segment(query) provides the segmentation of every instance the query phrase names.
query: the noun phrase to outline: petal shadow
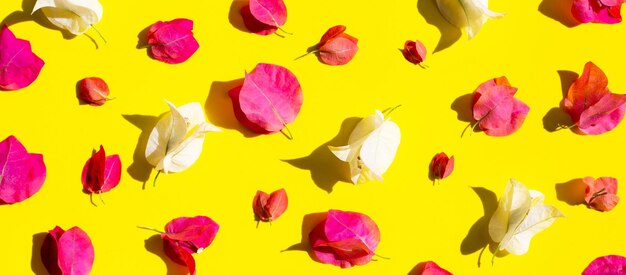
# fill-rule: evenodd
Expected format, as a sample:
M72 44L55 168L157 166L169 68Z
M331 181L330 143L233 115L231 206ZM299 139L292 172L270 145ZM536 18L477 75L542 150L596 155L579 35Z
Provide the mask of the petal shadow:
M136 49L145 49L149 47L148 40L148 33L151 27L152 26L147 26L138 33L137 38L137 42ZM150 51L147 51L149 56L152 58L152 56L150 56Z
M223 128L237 130L245 137L255 137L260 134L251 131L241 124L237 119L234 112L232 100L228 94L229 90L243 84L243 79L236 79L238 80L226 81L214 81L211 86L205 105L205 112L209 121L216 126Z
M303 219L301 230L301 238L300 243L297 243L293 245L280 252L293 251L306 251L313 260L319 262L315 256L310 248L309 233L321 222L325 220L327 216L327 212L321 212L317 213L313 213L305 215Z
M574 27L580 24L580 23L576 21L571 12L571 8L574 0L543 0L538 7L538 11L546 16L555 20L567 27L570 28Z
M249 30L245 27L242 15L241 15L240 11L242 7L248 4L248 1L238 0L233 0L230 7L228 18L231 25L237 29L243 32L249 32Z
M293 166L301 169L310 170L311 178L318 187L331 194L334 185L340 181L351 182L348 164L335 157L328 147L329 145L338 146L347 144L349 136L358 123L362 119L357 117L351 117L344 120L337 135L332 139L318 147L308 156L296 159L286 160L282 160Z
M49 274L41 258L41 252L42 246L48 234L49 233L35 233L32 238L32 246L31 265L31 269L35 275L45 275Z
M462 32L457 28L449 23L445 19L440 13L438 8L434 0L418 0L417 4L417 8L420 14L423 16L427 23L436 27L437 27L440 33L440 39L433 53L441 51L449 47L461 38Z
M152 171L153 167L147 160L145 156L145 152L148 140L153 127L157 124L159 117L155 116L137 115L122 115L126 120L141 130L141 134L138 138L133 157L133 162L127 169L127 171L131 176L134 179L142 182L145 189L145 184L149 178Z
M165 253L163 247L163 242L162 238L158 235L154 235L144 241L144 246L146 250L158 256L163 260L166 265L167 269L167 275L185 275L189 273L189 272L186 266L180 265L170 259Z
M549 132L553 132L559 130L563 126L568 126L574 124L569 115L564 110L562 104L563 104L561 100L560 107L555 107L549 110L547 114L543 118L543 126L545 130ZM556 71L559 75L561 83L562 94L563 98L567 97L568 90L572 83L578 78L578 74L574 72L570 71L562 70Z
M482 187L471 187L480 199L483 205L484 215L477 220L472 226L463 240L460 246L460 251L462 255L469 255L474 253L489 246L493 246L493 242L489 234L489 224L490 220L498 206L498 201L495 193ZM480 266L480 258L482 255L482 251L477 262L479 268Z
M586 186L584 183L582 178L577 178L579 179L574 179L563 183L559 183L555 185L555 190L557 195L557 199L566 203L570 205L579 205L585 203L585 194Z

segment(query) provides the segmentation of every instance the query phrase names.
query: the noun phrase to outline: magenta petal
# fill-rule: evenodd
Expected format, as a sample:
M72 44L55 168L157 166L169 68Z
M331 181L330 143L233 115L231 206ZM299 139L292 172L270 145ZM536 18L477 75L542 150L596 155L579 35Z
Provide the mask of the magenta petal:
M371 259L380 240L380 233L378 227L370 218L363 214L354 212L346 212L338 210L329 210L326 220L322 221L309 235L310 241L315 258L324 263L332 264L344 268L348 268L357 265L362 265L368 263Z
M107 192L114 188L119 184L121 177L121 170L122 168L121 161L118 154L112 155L106 157L104 175L104 182L101 189L101 192Z
M188 19L180 18L171 21L163 22L160 21L153 24L148 31L148 43L150 47L150 53L152 57L160 61L171 64L176 64L181 63L187 60L196 52L199 47L199 45L192 32L194 22Z
M211 244L215 237L219 229L219 225L211 219L205 216L197 216L195 217L182 217L174 219L167 224L165 228L166 232L162 235L174 241L184 242L184 246L188 249L190 253L198 253Z
M28 153L22 144L13 136L10 136L0 143L0 167L4 167L0 172L0 199L6 203L11 204L23 201L39 191L45 181L46 175L46 168L43 159L43 155Z
M250 10L250 5L245 5L239 10L242 16L243 22L246 28L250 32L261 35L267 35L275 33L278 27L266 24L256 19L252 14Z
M193 257L190 252L188 252L185 248L181 247L179 242L170 240L171 239L163 238L163 247L166 255L173 261L180 265L183 265L187 267L190 275L195 275L196 273L195 259Z
M616 255L609 255L607 256L599 257L592 261L586 269L582 273L582 275L613 275L624 274L626 271L626 258L622 256Z
M40 255L43 263L46 269L50 275L62 275L62 272L59 266L58 259L58 241L61 236L65 231L57 226L55 228L49 231L45 238L41 248Z
M621 22L620 8L623 1L619 0L574 0L571 10L573 17L578 21L582 23L587 23L591 22L609 24L613 24Z
M239 107L249 122L270 133L277 132L283 129L285 125L294 121L300 110L303 99L301 87L295 75L285 68L278 65L259 63L251 73L246 74L243 85L239 92Z
M77 227L72 227L64 233L61 236L58 240L58 260L59 266L63 274L77 275L88 274L90 273L94 260L94 249L90 239L84 231Z
M251 14L259 21L267 25L279 27L285 24L287 16L287 12L286 7L283 0L250 0L249 5Z
M28 41L16 38L5 24L0 31L0 69L0 89L7 90L17 90L29 86L38 76L45 62L32 52L30 43Z
M520 128L526 117L530 107L514 97L517 89L509 85L505 77L490 80L480 85L474 93L473 116L481 130L485 131L486 134L492 136L506 136L512 134Z

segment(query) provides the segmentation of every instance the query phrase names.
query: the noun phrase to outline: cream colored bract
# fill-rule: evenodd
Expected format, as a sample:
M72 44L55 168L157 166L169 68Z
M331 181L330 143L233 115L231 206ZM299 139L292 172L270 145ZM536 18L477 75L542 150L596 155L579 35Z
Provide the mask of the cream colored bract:
M167 101L166 102L170 108L170 112L162 117L152 131L147 144L145 154L148 162L154 166L157 171L170 172L178 172L183 171L192 165L199 158L202 148L205 134L209 132L218 132L222 130L205 121L204 113L203 109L199 103L194 102L178 107Z
M341 160L349 163L352 182L356 184L372 180L383 180L382 176L386 171L394 160L401 137L400 130L397 124L385 118L383 114L377 110L375 114L366 117L359 122L349 137L348 145L339 147L329 146L329 149Z
M103 12L103 8L98 0L38 0L35 4L32 13L41 10L51 23L58 27L66 30L75 35L80 35L86 32L92 25L97 23L101 20Z
M521 255L526 253L529 249L530 241L533 236L547 228L553 223L556 218L564 216L555 207L543 204L544 197L542 193L534 190L529 190L521 183L512 178L507 185L503 196L500 198L498 207L491 219L489 225L489 233L493 241L499 243L496 253L505 250L514 255Z
M494 12L488 9L488 0L436 0L440 12L446 20L456 27L466 31L470 39L477 35L483 24L490 18L495 18L503 16L505 14Z

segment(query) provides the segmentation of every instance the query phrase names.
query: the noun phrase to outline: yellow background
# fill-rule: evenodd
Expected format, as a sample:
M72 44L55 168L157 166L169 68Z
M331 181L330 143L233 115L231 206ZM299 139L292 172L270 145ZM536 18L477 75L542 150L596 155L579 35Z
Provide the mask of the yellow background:
M68 39L40 18L35 21L28 15L35 1L9 0L0 5L0 17L7 18L15 35L32 43L34 52L47 62L34 84L19 91L0 93L1 139L14 134L30 152L43 153L49 176L40 192L20 204L0 206L2 246L0 274L46 274L38 256L43 234L57 225L66 229L79 225L92 239L96 254L92 274L179 274L183 269L162 256L160 241L153 232L135 228L140 225L162 229L167 222L179 216L207 215L222 226L213 244L196 258L198 274L406 274L419 262L433 260L455 274L578 274L596 257L611 254L625 254L626 206L620 205L606 214L558 200L556 185L586 176L612 176L625 181L626 125L599 136L582 136L569 131L547 131L555 122L572 123L557 108L562 97L561 71L581 72L586 61L593 61L607 73L612 91L626 94L626 80L623 76L625 24L610 25L588 24L571 28L557 21L569 12L568 0L491 1L490 9L508 14L503 18L489 21L473 41L463 36L455 44L427 57L426 71L405 61L398 49L409 39L420 39L432 53L444 32L444 46L457 37L455 30L445 23L430 0L344 1L329 0L307 1L286 0L289 16L284 29L295 34L287 37L252 35L241 30L240 3L221 1L102 1L105 16L97 26L109 42L106 46L92 29L87 33L101 45L98 50L86 35ZM296 138L291 142L280 134L252 137L235 121L227 91L260 61L285 66L297 76L303 88L304 103L300 114L290 128ZM533 239L527 255L496 258L494 267L489 262L491 254L487 249L478 268L479 246L485 243L487 217L483 217L483 199L490 212L511 176L546 195L546 203L557 206L565 216ZM346 270L316 262L301 250L280 252L301 242L319 217L307 215L331 209L357 211L369 215L381 228L381 241L376 253L389 258ZM190 169L180 173L160 176L156 188L150 185L155 173L146 164L143 153L146 138L159 115L168 110L164 98L178 105L196 101L207 107L207 118L225 131L207 134L202 156ZM334 159L325 144L344 145L356 119L402 103L392 116L402 130L402 139L396 159L382 181L355 186L344 181L346 165ZM471 112L467 95L484 81L504 74L519 91L516 96L531 107L523 127L511 136L498 138L479 133L459 137ZM181 17L192 18L200 49L184 64L170 65L150 59L144 49L136 49L140 31L157 21ZM110 154L120 154L124 169L120 186L103 196L107 205L94 207L81 189L80 174L86 160L101 143ZM313 55L294 61L331 26L345 24L348 33L358 38L360 50L348 66L324 66ZM256 228L251 205L256 190L272 191L284 186L289 196L289 208L279 220ZM90 75L105 78L115 99L98 108L79 104L75 94L75 82ZM432 156L442 150L457 157L456 170L437 187L428 179L428 166ZM471 187L481 187L482 200ZM562 73L568 86L572 74Z

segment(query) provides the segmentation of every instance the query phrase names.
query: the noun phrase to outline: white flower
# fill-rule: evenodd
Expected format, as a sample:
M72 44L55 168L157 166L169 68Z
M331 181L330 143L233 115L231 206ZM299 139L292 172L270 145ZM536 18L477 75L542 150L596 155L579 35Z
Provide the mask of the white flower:
M383 181L382 176L387 170L393 161L395 157L401 138L400 130L396 123L392 122L384 117L383 113L377 110L376 113L362 119L357 125L349 137L348 145L339 147L329 146L329 148L335 156L341 160L349 163L352 182L356 184L360 182L364 182L372 180L376 180Z
M85 33L92 25L97 23L101 20L103 12L103 8L98 0L37 0L33 9L32 13L34 13L38 10L42 10L43 14L47 17L50 22L58 27L66 30L75 35L79 35Z
M447 21L458 28L463 29L466 31L470 39L477 35L483 24L490 18L495 18L503 16L505 14L494 12L488 9L488 0L436 0L440 12Z
M145 154L148 162L154 166L157 171L170 172L179 172L185 170L194 163L199 158L202 148L205 134L209 132L218 132L222 130L205 121L204 113L200 103L194 102L181 106L178 108L168 101L166 101L170 108L170 112L164 115L159 121L152 131L149 138Z

